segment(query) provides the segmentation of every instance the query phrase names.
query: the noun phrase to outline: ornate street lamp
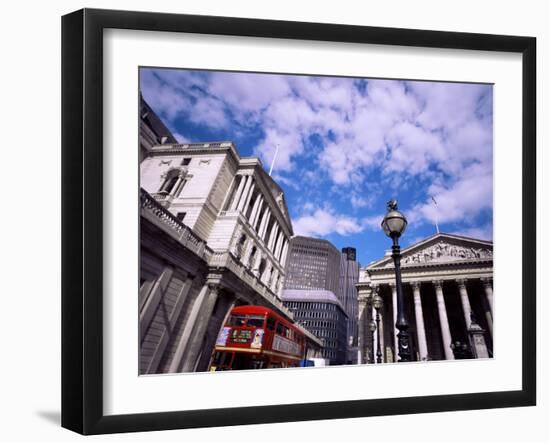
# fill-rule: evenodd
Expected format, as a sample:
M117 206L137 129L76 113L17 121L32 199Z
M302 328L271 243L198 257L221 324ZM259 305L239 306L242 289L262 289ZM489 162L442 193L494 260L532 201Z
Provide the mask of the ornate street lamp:
M408 328L408 324L404 314L404 299L401 281L400 258L401 260L400 248L398 240L405 230L407 225L407 221L404 215L397 210L397 200L390 200L387 204L388 211L383 220L381 225L386 235L391 238L393 242L392 249L392 257L394 262L396 283L397 299L397 317L396 326L399 331L397 335L398 342L400 362L411 361L411 355Z
M370 356L369 356L371 363L375 363L374 346L374 332L375 332L377 328L376 323L373 319L369 324L369 328L371 335L371 343L372 343L370 351Z
M377 344L377 349L376 356L377 356L376 363L382 363L382 354L380 344L380 317L379 310L381 309L383 301L380 295L376 294L373 299L373 305L376 311L376 322Z

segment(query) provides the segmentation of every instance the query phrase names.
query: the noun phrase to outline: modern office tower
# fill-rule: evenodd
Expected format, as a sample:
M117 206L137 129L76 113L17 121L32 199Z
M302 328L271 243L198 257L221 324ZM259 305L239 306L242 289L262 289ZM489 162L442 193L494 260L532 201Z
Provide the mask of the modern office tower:
M342 247L340 266L340 285L338 295L339 300L342 304L347 317L347 342L348 350L347 363L357 363L357 325L358 305L357 284L359 280L359 273L360 265L356 260L356 249L352 247Z
M296 236L291 239L289 247L289 257L286 269L286 276L285 289L322 289L330 291L337 296L339 289L340 252L329 241L315 238L300 236Z
M295 320L321 340L323 347L320 355L331 365L347 364L347 348L346 339L347 317L342 305L332 291L316 289L309 290L299 289L284 289L282 295L282 299L284 303L293 313Z
M282 299L286 306L294 310L295 319L324 342L326 359L332 364L344 364L347 360L347 317L343 304L339 298L341 254L329 241L310 237L299 236L291 238L286 269L286 279Z

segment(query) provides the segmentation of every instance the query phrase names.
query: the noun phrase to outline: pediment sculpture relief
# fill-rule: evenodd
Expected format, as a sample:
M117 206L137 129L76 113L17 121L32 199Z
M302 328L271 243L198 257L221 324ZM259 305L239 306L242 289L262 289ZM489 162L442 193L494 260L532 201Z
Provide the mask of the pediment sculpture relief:
M470 247L450 244L445 242L440 242L432 246L421 250L414 253L408 254L402 258L402 264L408 264L452 261L485 258L492 258L493 252L491 249L478 247Z

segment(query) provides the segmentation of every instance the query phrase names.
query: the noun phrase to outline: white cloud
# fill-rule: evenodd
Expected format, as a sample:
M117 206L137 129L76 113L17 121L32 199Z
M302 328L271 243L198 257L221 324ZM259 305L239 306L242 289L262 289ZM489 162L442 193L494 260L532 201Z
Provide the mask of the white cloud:
M463 222L472 223L477 215L485 210L492 209L493 186L492 170L481 164L473 164L465 169L459 178L451 184L447 186L443 184L434 184L429 187L426 201L415 206L411 211L410 218L416 222L427 221L433 223L437 222L442 223ZM436 200L437 206L432 202L431 196Z
M384 217L383 213L378 215L371 216L365 217L362 221L364 226L368 228L369 230L376 231L381 230L381 224Z
M452 234L483 240L488 240L492 241L493 237L493 228L492 224L487 224L480 227L475 227L467 228L454 232Z
M209 81L209 93L222 99L235 110L247 112L258 112L265 108L274 101L290 94L291 90L287 82L283 77L275 75L254 74L244 73L211 73Z
M357 88L357 80L341 78L230 73L197 74L189 71L161 70L157 75L142 73L142 89L153 108L172 120L184 113L190 121L216 129L225 128L237 133L258 124L264 136L252 150L269 169L278 144L279 150L274 169L279 178L291 176L281 174L295 171L297 165L310 165L317 170L302 172L301 181L313 185L307 178L309 173L317 180L328 176L335 188L342 189L344 198L355 211L370 207L373 199L366 196L364 185L374 171L379 172L381 186L388 191L423 186L415 195L408 216L412 223L457 223L469 224L484 211L492 208L492 88L485 85L385 80L367 80L365 88ZM366 221L337 215L325 209L315 211L295 221L296 230L323 235L330 232L359 233ZM439 204L437 209L426 195L434 196ZM232 128L231 114L240 123ZM294 180L292 184L299 187L301 180Z
M357 219L343 215L335 214L331 210L317 208L314 212L297 218L293 223L294 231L296 235L311 236L325 236L334 233L336 233L344 236L361 232L364 228Z

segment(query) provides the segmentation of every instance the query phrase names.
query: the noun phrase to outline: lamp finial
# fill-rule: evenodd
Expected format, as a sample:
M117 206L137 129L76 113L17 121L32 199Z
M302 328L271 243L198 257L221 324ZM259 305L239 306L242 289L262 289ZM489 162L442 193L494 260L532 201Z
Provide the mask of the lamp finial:
M397 200L395 199L391 199L391 200L387 202L387 207L389 211L397 210Z

